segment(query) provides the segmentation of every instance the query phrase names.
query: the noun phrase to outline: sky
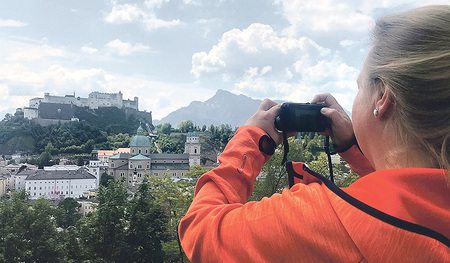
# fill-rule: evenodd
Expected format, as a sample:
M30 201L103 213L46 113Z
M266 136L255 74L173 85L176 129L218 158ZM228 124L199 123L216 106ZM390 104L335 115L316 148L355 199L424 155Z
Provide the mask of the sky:
M72 1L50 0L1 0L0 5L0 120L7 113L14 113L16 108L27 107L30 99L44 96L45 91L57 96L73 95L86 98L90 92L123 93L124 100L139 97L139 110L152 111L153 119L161 119L169 113L194 101L205 101L221 89L259 99L266 98L299 102L308 102L317 93L331 92L349 112L357 90L356 80L370 45L370 31L376 19L385 15L431 4L450 4L450 0L385 0L371 1L349 0L162 0L123 1L119 0L82 0Z

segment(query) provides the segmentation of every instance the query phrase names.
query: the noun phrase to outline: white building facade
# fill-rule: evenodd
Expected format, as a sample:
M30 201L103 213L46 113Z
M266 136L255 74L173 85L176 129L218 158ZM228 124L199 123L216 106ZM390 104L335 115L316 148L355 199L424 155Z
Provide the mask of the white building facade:
M95 189L97 188L97 178L91 174L84 168L80 168L77 170L38 170L28 175L25 181L25 188L30 194L31 199L36 199L42 197L49 199L61 199L69 197L76 198L82 197L84 191Z

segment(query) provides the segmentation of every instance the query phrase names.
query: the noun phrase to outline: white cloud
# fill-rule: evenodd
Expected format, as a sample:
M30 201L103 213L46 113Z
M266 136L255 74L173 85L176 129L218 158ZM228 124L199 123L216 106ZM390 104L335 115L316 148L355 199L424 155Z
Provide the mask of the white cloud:
M4 100L8 98L9 97L8 86L6 84L2 83L0 83L0 100Z
M329 54L329 50L321 47L308 38L285 38L279 37L275 31L270 26L261 24L253 24L244 30L234 29L224 33L218 44L213 46L209 52L199 52L194 54L192 58L192 67L191 72L198 78L211 73L220 74L224 74L226 78L231 80L242 76L246 74L245 70L252 67L261 68L271 66L271 72L277 75L280 74L284 75L286 68L291 66L299 59L304 56L316 56L321 57Z
M105 21L109 23L118 24L125 24L135 22L142 24L147 31L152 31L163 28L169 28L183 24L179 19L167 20L160 19L156 15L155 10L160 8L164 4L170 2L170 0L146 0L143 6L139 7L135 4L134 5L128 4L117 5L115 2L110 13L105 17ZM192 1L188 1L189 3Z
M46 45L34 46L20 46L13 48L10 55L6 58L10 61L33 61L42 59L46 57L63 57L66 52L61 49L52 47L45 44Z
M141 16L143 12L143 11L136 6L137 5L123 4L125 5L121 5L113 6L111 11L105 19L106 22L116 24L122 24L131 23L137 21Z
M179 19L173 20L170 21L166 20L159 19L155 17L149 17L145 19L144 18L143 23L147 31L151 31L156 30L162 28L169 28L177 26L181 24L181 22Z
M198 52L193 55L191 72L200 80L212 78L221 79L226 82L231 82L235 93L242 93L257 98L280 98L293 101L304 102L312 99L315 94L326 92L346 93L353 90L359 70L343 62L339 57L339 53L322 47L307 37L294 38L290 37L280 37L270 26L261 24L252 24L246 29L240 30L234 29L224 33L220 41L207 52ZM351 107L351 104L346 104L345 107Z
M296 36L306 32L320 32L325 33L337 30L348 29L354 32L366 32L373 21L369 14L360 12L358 6L359 2L349 0L345 1L329 0L275 0L274 2L282 5L283 13L286 19L290 22L291 26L286 29L285 33L290 36ZM378 3L378 7L381 5ZM359 1L363 2L367 1Z
M343 40L338 43L343 47L349 47L355 44L355 41L346 39L347 40Z
M116 39L106 44L106 46L110 51L118 54L122 56L130 55L131 54L137 52L148 52L150 49L150 47L145 45L141 43L132 44L128 42L124 42L118 39Z
M170 2L170 0L146 0L145 3L146 6L151 9L157 8L161 8L162 4Z
M10 88L10 93L18 93L33 94L32 90L42 88L40 87L63 89L70 88L68 89L86 90L98 88L98 84L104 81L106 73L101 69L92 68L92 69L71 70L57 64L51 66L45 70L40 71L27 67L22 64L8 64L0 66L0 82L7 84ZM14 87L21 87L21 90L15 90Z
M82 52L89 54L94 54L98 52L98 49L90 47L91 46L83 46L81 49Z
M6 20L0 19L0 27L22 27L27 26L27 23L22 22L20 21L9 19Z

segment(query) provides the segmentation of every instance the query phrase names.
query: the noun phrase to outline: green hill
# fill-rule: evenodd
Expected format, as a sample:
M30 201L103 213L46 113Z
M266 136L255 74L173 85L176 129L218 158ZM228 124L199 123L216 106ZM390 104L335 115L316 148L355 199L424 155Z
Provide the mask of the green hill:
M140 123L144 124L147 123L151 126L151 114L130 110L121 109L113 107L91 110L87 108L74 107L74 117L79 118L79 122L57 122L53 125L43 126L32 120L25 119L21 113L6 116L4 120L0 122L0 155L6 155L17 153L25 153L38 154L44 151L46 146L51 142L54 153L87 153L91 147L100 148L109 147L103 144L107 143L107 136L119 134L135 134L136 130Z

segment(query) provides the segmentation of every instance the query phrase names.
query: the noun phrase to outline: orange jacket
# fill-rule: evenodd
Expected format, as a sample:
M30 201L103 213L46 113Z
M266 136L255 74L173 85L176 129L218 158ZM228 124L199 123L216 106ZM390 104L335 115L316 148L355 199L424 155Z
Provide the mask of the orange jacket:
M253 189L253 183L262 166L271 157L259 151L262 138L268 136L261 129L251 126L242 126L220 156L220 165L202 176L197 183L194 200L179 227L180 238L184 250L191 262L450 262L450 196L443 170L418 168L385 170L369 173L345 189L337 187L322 176L311 171L303 163L294 163L291 167L302 179L290 189L257 202L246 202ZM363 173L373 171L366 159L353 148L341 155L353 164L352 168Z

